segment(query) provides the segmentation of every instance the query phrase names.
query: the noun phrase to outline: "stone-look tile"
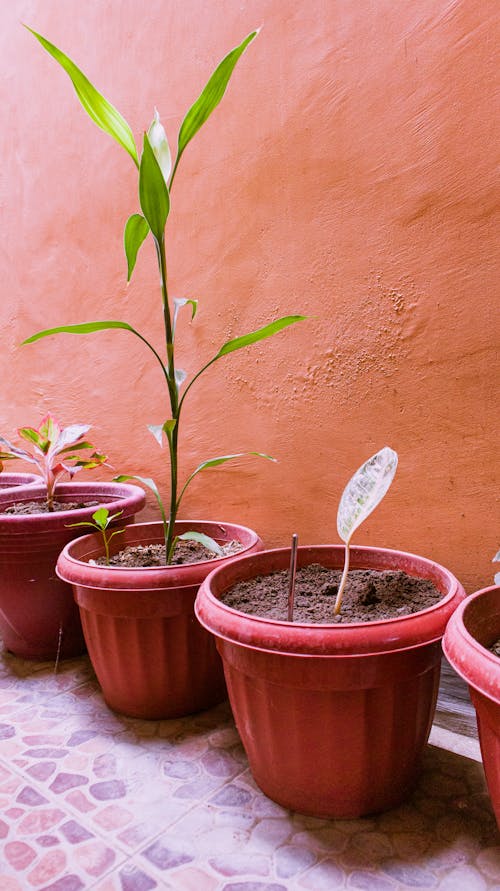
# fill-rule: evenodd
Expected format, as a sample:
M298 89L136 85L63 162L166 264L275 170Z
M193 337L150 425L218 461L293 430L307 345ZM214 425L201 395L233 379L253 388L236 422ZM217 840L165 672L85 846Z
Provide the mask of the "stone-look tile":
M378 891L423 888L451 891L500 891L500 840L485 787L481 765L441 749L427 749L422 777L412 797L397 810L360 820L327 821L290 813L261 794L252 777L227 704L198 715L171 721L138 721L116 715L106 707L86 658L62 664L55 674L52 665L23 662L5 654L0 662L0 891L169 891L329 891L338 888Z

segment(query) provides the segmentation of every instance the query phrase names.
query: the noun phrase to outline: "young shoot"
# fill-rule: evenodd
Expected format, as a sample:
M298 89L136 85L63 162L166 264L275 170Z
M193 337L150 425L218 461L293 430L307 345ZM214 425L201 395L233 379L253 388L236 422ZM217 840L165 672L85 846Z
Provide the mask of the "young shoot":
M84 335L108 329L120 329L133 334L148 348L159 368L165 388L165 396L161 409L162 422L148 427L160 446L165 436L168 444L170 481L170 503L168 511L162 510L167 562L171 560L179 504L186 487L195 475L206 467L215 466L238 456L224 456L201 464L182 487L178 479L180 419L186 396L200 376L214 364L234 352L269 338L306 317L301 315L290 315L275 319L257 330L227 340L201 368L188 373L176 365L178 314L186 306L194 319L198 303L196 299L170 297L167 274L168 218L171 210L173 186L181 159L188 146L222 100L234 70L241 57L258 35L258 30L252 31L224 57L214 70L200 94L185 114L177 135L177 149L173 158L157 108L149 127L142 127L142 148L138 150L131 127L115 107L97 90L86 76L66 54L40 34L28 28L38 42L68 75L84 109L95 124L116 141L131 159L138 178L138 193L140 212L132 213L124 228L124 245L127 264L127 281L130 281L143 242L150 236L154 244L160 283L160 308L163 333L163 347L159 353L148 339L127 322L118 320L93 321L55 327L43 330L27 338L23 343L31 343L58 333ZM177 116L177 110L167 115L169 119Z
M101 533L105 552L106 565L109 566L110 560L110 553L109 546L111 541L114 536L124 531L122 528L112 530L111 532L108 532L108 528L118 517L122 515L123 511L119 511L111 515L106 507L100 507L92 515L92 521L84 521L71 524L67 524L68 528L83 527L88 527Z
M341 609L343 594L347 580L349 568L349 549L352 536L354 532L374 510L386 494L393 480L397 467L398 457L395 451L388 447L384 447L364 463L353 476L344 490L339 504L337 518L337 526L338 534L345 543L345 554L344 567L335 603L334 614L338 615Z
M495 572L494 581L495 585L496 585L500 586L500 572L496 573ZM492 561L493 562L500 562L500 550L499 550L494 557Z
M91 455L82 458L79 452L94 449L93 445L84 438L90 428L90 425L75 424L62 429L54 417L49 414L41 422L39 428L26 427L17 429L19 436L33 446L32 452L16 446L0 436L0 445L6 450L0 450L0 462L4 460L20 459L35 465L38 469L45 483L47 492L46 499L49 512L54 510L54 501L57 483L66 472L72 480L76 473L84 469L93 469L106 463L107 457L95 450Z

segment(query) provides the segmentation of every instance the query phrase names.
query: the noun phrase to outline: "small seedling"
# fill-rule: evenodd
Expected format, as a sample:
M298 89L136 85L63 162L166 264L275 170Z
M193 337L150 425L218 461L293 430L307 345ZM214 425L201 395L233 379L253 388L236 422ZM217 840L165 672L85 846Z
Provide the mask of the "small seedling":
M385 447L364 463L353 476L344 490L339 505L337 519L338 534L345 543L345 555L344 568L335 602L334 613L338 616L342 603L342 598L348 575L350 554L349 549L352 536L354 532L371 513L384 497L392 482L397 468L398 458L397 453L389 447Z
M494 581L495 585L500 585L500 572L497 572L494 577ZM500 549L496 554L492 561L493 562L500 562Z
M67 524L68 528L83 527L88 527L101 532L105 553L106 565L109 566L110 560L110 555L109 546L111 541L114 536L124 531L122 528L113 530L109 534L107 531L112 522L122 515L123 511L119 511L111 515L106 507L100 507L92 515L92 521L84 521L71 524Z
M38 429L27 427L18 429L19 436L33 445L35 451L31 452L13 445L0 435L0 446L5 447L5 451L0 451L0 462L4 460L20 459L37 466L45 483L47 492L46 500L49 511L53 511L56 486L60 478L67 473L71 479L82 469L93 469L106 463L106 456L96 451L85 459L74 453L95 448L92 444L84 439L91 425L72 425L63 429L50 413L42 421Z

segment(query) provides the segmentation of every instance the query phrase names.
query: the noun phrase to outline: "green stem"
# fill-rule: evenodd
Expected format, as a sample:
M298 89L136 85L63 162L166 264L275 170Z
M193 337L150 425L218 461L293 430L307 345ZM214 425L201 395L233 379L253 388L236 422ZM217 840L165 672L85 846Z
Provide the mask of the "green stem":
M168 522L163 521L167 565L172 558L174 538L174 532L177 510L178 462L178 429L179 407L178 392L175 375L174 340L168 295L167 272L164 237L160 241L155 241L161 285L166 343L167 361L167 378L171 412L171 416L176 422L174 429L168 438L170 461L170 508Z

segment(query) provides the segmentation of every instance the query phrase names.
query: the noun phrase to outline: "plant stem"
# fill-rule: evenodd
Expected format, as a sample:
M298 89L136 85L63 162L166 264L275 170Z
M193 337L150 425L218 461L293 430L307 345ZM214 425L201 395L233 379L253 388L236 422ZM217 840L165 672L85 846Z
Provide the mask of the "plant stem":
M171 561L174 544L174 534L177 509L178 463L178 431L179 409L178 391L175 376L174 343L168 293L167 272L164 237L159 242L155 239L160 277L162 295L167 357L167 378L172 419L176 421L175 427L168 438L170 461L170 507L168 523L164 523L165 553L166 565Z
M341 579L336 598L334 609L334 615L338 615L340 612L342 602L342 598L346 583L349 569L349 561L350 557L349 544L348 540L345 545L345 552L344 567Z

